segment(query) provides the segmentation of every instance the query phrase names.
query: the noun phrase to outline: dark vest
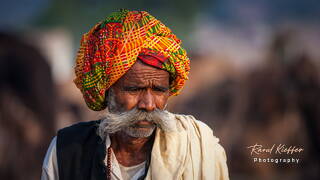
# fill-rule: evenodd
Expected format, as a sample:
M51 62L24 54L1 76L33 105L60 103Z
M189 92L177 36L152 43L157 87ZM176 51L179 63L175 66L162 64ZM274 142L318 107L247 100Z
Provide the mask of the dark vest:
M106 180L106 168L104 162L106 151L105 143L97 134L97 128L100 122L101 121L93 121L89 122L85 122L79 123L63 129L59 130L57 137L57 156L59 175L59 180Z

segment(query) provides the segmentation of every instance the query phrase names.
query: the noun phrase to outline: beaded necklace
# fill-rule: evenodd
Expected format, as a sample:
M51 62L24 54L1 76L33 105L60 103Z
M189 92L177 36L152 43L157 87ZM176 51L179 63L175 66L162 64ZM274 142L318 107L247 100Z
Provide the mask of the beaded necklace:
M107 180L111 180L111 145L107 150Z
M111 145L107 150L107 180L111 180ZM150 162L150 158L151 152L146 161L146 163L145 171L144 175L143 175L139 178L138 179L138 180L142 180L146 177L148 170Z

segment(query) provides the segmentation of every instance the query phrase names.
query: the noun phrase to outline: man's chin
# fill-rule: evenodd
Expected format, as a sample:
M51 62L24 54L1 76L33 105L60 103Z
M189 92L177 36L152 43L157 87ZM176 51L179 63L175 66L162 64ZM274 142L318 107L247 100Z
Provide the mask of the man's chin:
M124 127L124 132L128 135L135 138L146 138L151 136L154 131L156 127L153 123L152 125L136 125L125 128Z
M130 127L140 129L149 129L147 128L151 129L155 127L156 125L153 123L149 121L140 121L136 123L130 126Z

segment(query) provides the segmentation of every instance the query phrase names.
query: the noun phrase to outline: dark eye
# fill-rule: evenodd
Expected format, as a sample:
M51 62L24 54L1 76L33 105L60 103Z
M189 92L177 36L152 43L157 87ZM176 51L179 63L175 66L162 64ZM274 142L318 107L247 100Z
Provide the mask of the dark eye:
M135 92L141 90L141 88L132 86L133 87L124 87L123 90L126 91L131 92Z
M168 90L168 88L157 86L153 87L154 92L155 91L162 92L167 92Z

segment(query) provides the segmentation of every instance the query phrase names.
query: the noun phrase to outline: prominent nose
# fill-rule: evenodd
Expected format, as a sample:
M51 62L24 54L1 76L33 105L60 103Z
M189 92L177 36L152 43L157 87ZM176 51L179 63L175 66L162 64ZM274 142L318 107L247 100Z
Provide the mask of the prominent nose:
M142 92L140 96L140 99L138 104L138 108L142 110L148 111L148 112L152 111L156 109L156 106L154 98L151 92L149 91L151 90L147 90L143 92Z

